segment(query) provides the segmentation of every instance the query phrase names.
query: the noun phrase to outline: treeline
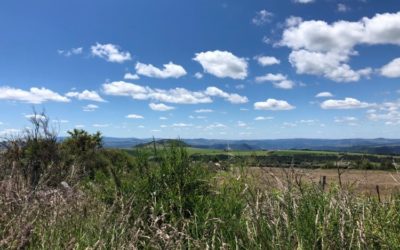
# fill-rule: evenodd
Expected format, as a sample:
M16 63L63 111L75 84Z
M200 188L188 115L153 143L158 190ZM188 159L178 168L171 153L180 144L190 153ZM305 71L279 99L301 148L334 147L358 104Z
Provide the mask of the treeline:
M391 156L352 154L343 153L337 154L297 153L293 154L287 153L283 155L265 151L264 155L257 154L243 155L238 155L226 153L216 154L210 155L197 153L190 156L194 161L207 162L217 162L233 164L250 164L251 166L264 167L277 167L286 168L290 167L303 168L309 168L313 169L320 168L327 168L325 169L337 168L371 170L388 170L392 171L396 170L396 163L399 157Z

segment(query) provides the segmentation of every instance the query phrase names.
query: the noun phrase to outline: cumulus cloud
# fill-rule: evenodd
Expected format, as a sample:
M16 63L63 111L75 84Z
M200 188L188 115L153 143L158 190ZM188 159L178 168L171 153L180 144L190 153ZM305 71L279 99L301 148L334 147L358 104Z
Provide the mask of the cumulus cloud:
M69 92L65 94L66 96L71 98L75 98L79 100L84 100L100 102L105 102L105 100L95 91L83 90L85 91L79 92Z
M5 86L0 86L0 100L5 100L18 101L35 104L40 104L48 101L61 102L68 102L71 100L66 97L59 94L51 90L41 87L43 88L31 87L28 91L16 88Z
M385 102L377 107L376 109L372 109L367 111L367 117L369 120L377 122L377 121L381 121L385 122L386 125L400 125L400 102L398 101L396 102Z
M217 122L215 122L210 124L203 129L207 130L220 129L225 129L229 127L224 124Z
M259 121L270 120L274 119L274 117L268 116L269 117L259 116L253 119L256 121Z
M125 73L124 78L126 80L136 80L140 79L139 75L130 73L128 72L129 73Z
M194 60L200 63L203 68L204 72L208 73L220 78L224 78L228 77L234 79L240 79L242 80L246 78L248 73L247 71L248 67L248 64L245 58L241 58L236 56L230 52L224 51L214 50L216 51L211 51L196 53L193 59Z
M76 47L78 48L74 48L67 50L61 50L61 49L57 51L58 53L59 54L64 56L69 57L73 55L78 55L83 53L83 48L81 47Z
M296 72L300 74L308 74L322 76L337 82L352 82L359 81L361 77L368 77L372 72L372 68L366 68L355 71L347 64L343 62L349 61L349 55L345 53L339 52L328 52L324 53L305 50L298 50L296 51L292 51L289 56L289 63L296 68Z
M211 109L199 109L194 111L197 113L208 113L215 112Z
M163 65L163 69L160 69L156 67L151 64L145 64L138 62L135 67L137 75L143 75L149 77L165 79L166 78L179 78L187 74L187 73L183 67L179 65L177 65L172 62Z
M337 123L346 124L350 126L357 126L358 118L350 116L346 116L344 117L335 117L334 122Z
M171 126L174 127L181 128L188 127L192 127L193 125L194 124L180 123L175 123Z
M366 102L362 102L354 98L350 98L348 97L342 100L336 100L332 99L324 101L321 105L320 105L322 109L352 109L367 108L372 106L375 104L371 104Z
M159 111L167 111L175 109L175 107L169 106L162 103L150 103L149 106L152 110Z
M318 98L322 98L333 97L333 94L329 92L321 92L319 93L314 97Z
M294 0L295 4L296 3L306 4L314 2L314 0Z
M254 17L253 16L252 23L258 26L264 25L265 23L270 22L273 15L272 13L267 11L268 10L263 9L263 10L258 11Z
M45 120L47 119L46 116L45 116L38 114L27 114L29 115L25 115L25 118L29 120Z
M235 86L235 88L241 90L239 89L244 89L245 87L245 85L243 84L239 84Z
M273 74L269 73L263 76L256 77L255 80L257 83L270 82L272 83L274 87L284 89L292 89L295 85L296 84L292 81L288 79L286 75L278 74Z
M196 72L194 75L194 77L198 79L202 79L203 78L203 74L199 72Z
M85 106L84 105L83 110L85 112L92 112L99 108L99 106L93 104L89 104Z
M381 75L391 78L396 78L400 77L400 58L397 58L393 60L386 65L381 68Z
M346 5L342 3L339 3L337 6L337 11L342 12L346 12L350 11L350 8Z
M280 64L280 60L277 59L277 58L270 56L256 56L255 58L260 65L263 66L268 66L276 64Z
M271 99L267 99L267 100L262 102L258 102L254 103L254 108L257 110L271 110L275 111L282 110L290 110L295 109L295 106L290 105L287 101L281 100Z
M287 27L291 27L299 25L303 20L301 17L291 16L285 20L285 24Z
M161 89L153 89L147 86L142 86L135 84L120 81L116 82L108 83L103 84L103 90L105 94L117 96L129 96L137 100L152 100L161 102L185 104L212 103L211 97L220 97L232 103L243 103L248 102L247 97L232 93L228 93L223 91L216 87L209 87L204 91L192 91L182 88L177 88L165 90Z
M205 92L206 95L213 96L217 96L223 98L231 103L237 104L246 103L248 102L248 98L244 96L241 96L237 94L233 94L225 92L220 89L216 87L208 87Z
M246 123L242 121L238 121L237 124L238 127L247 127L247 124Z
M100 128L105 128L110 126L110 124L92 124L93 127Z
M334 81L343 82L357 81L362 77L368 77L373 71L369 68L354 70L348 64L351 56L358 55L355 46L362 44L370 45L383 44L389 44L400 45L400 12L396 13L390 13L378 14L371 18L365 17L358 21L353 22L347 21L340 21L329 24L324 21L312 20L299 22L295 25L287 27L284 31L280 45L289 47L293 50L289 57L290 62L296 69L299 74L304 74L321 75Z
M120 51L120 50L119 46L112 44L102 44L98 43L95 45L91 46L91 51L92 55L97 57L102 58L109 62L118 63L123 63L123 62L131 60L131 54L128 52Z
M128 114L126 117L126 118L131 119L143 119L145 118L141 115L133 114Z
M21 132L21 130L12 128L10 128L6 129L0 130L0 137L3 137L14 136Z

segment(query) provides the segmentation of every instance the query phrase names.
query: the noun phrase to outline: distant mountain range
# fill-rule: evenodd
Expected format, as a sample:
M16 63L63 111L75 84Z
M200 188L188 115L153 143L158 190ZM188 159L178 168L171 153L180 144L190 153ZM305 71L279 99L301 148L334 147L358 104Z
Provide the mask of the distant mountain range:
M358 152L380 154L400 154L400 139L393 139L378 138L374 139L288 139L254 140L229 140L207 139L183 139L181 140L192 147L214 149L224 149L229 148L233 150L279 150L298 149L319 150L323 150L347 152ZM154 139L122 138L104 137L104 146L111 148L131 148L141 144L150 142Z

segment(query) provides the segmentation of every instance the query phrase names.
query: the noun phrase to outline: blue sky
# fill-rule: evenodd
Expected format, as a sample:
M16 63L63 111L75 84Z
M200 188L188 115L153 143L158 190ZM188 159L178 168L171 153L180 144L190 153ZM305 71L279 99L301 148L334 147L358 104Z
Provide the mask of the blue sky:
M244 139L292 138L373 138L378 137L399 138L400 121L400 6L396 0L377 1L367 0L281 0L245 1L199 0L93 1L34 1L4 0L0 4L0 137L15 132L29 125L27 120L34 106L39 111L44 109L53 121L53 125L61 135L76 127L93 132L99 130L105 135L118 137L209 138Z

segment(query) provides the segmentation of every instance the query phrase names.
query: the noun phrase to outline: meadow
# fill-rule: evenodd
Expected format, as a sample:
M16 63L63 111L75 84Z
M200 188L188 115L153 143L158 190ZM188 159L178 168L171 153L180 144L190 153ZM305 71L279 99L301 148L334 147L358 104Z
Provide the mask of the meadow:
M375 192L360 194L357 188L345 182L329 181L323 186L318 180L318 176L339 173L367 172L372 170L350 170L351 165L336 165L330 174L312 168L298 169L293 165L286 168L268 168L257 166L257 157L268 152L244 152L247 156L237 161L221 161L217 158L211 161L193 157L199 154L207 157L207 152L186 148L173 140L168 146L140 148L129 150L103 149L101 134L90 134L82 130L71 131L69 137L61 142L48 128L48 120L33 118L33 129L26 131L23 135L4 141L0 161L1 172L0 181L0 248L5 249L400 249L400 196L394 188L380 197ZM371 179L379 173L389 173L396 177L395 164L392 171L370 172ZM317 173L314 179L306 180L311 173ZM207 151L214 158L214 152ZM277 152L289 154L294 152Z

